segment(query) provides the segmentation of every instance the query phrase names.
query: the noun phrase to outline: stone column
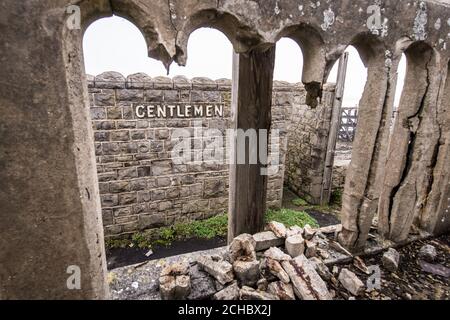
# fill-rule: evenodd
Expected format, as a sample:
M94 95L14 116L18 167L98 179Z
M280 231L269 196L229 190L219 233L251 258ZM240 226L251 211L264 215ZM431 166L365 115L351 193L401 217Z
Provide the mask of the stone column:
M391 65L387 65L384 55L371 58L368 62L368 77L364 92L359 104L358 121L358 126L353 144L352 160L347 172L342 209L342 231L339 235L339 240L342 245L355 252L361 251L364 247L374 216L377 212L380 188L389 135L393 103L395 92L395 77L398 60Z
M438 98L441 87L441 75L439 61L431 48L423 44L415 44L405 52L408 59L408 70L400 104L391 139L385 167L385 173L379 209L379 231L387 238L396 242L404 241L408 236L414 220L420 218L429 199L434 177L438 173L437 162L439 154L446 149L441 147L439 140L444 141L437 116L438 112ZM441 153L441 157L445 155Z
M257 48L246 54L234 54L233 59L232 115L233 127L245 131L252 129L256 129L256 144L252 142L246 144L245 150L240 150L235 136L231 142L231 157L235 162L231 164L230 173L229 214L229 223L228 236L229 240L242 233L255 233L262 230L264 225L264 216L266 208L267 176L264 172L267 166L261 162L259 155L267 151L259 152L261 136L258 130L263 129L269 130L271 122L272 88L275 53L275 45L267 48ZM251 149L255 150L258 157L256 164L250 162L249 154ZM235 161L245 154L245 163L241 164Z
M8 21L9 25L0 32L0 68L2 72L2 83L0 87L0 232L0 296L4 299L102 299L108 296L106 281L106 266L98 186L95 162L93 137L90 119L81 45L82 31L77 29L67 31L65 7L54 8L46 1L8 1L1 5L0 21ZM24 19L19 19L25 12L31 13Z

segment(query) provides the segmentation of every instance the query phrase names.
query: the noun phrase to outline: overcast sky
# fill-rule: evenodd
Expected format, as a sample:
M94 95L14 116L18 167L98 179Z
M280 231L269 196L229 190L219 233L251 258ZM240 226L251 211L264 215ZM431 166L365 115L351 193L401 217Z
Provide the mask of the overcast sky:
M118 71L125 76L139 72L144 72L153 77L166 75L166 71L161 62L148 57L145 40L137 27L127 20L119 17L112 17L98 20L89 27L85 34L83 43L86 73L96 75L106 71ZM195 31L190 37L188 45L188 59L186 67L179 67L176 63L172 64L169 76L184 75L189 78L196 77L208 77L212 79L231 78L232 66L232 46L228 39L219 31L207 28L203 28ZM274 79L291 82L300 82L303 62L300 47L292 40L284 38L277 43L276 60L274 75ZM366 69L362 63L357 52L353 47L349 47L349 60L344 98L344 107L351 107L357 105L363 91L367 75ZM399 93L403 85L405 62L403 58L400 68L398 88ZM328 80L335 83L337 72L337 64L333 70ZM400 94L396 100L398 102Z

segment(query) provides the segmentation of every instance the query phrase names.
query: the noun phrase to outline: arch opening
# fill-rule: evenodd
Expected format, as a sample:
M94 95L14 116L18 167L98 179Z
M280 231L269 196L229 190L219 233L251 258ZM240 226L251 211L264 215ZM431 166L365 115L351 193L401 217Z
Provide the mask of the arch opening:
M226 244L226 213L228 209L228 174L226 129L230 127L230 119L232 45L221 31L208 28L199 28L190 34L188 45L190 56L188 64L184 67L173 66L166 78L164 65L147 57L147 45L138 28L126 19L115 16L95 21L86 31L83 43L87 73L94 73L95 77L88 77L91 118L93 129L104 230L106 240L108 269L140 262L169 254L174 250L189 252ZM129 243L137 249L127 255L120 247ZM186 238L202 238L191 242L190 246L182 241ZM146 256L152 246L155 254ZM198 233L208 227L209 234Z

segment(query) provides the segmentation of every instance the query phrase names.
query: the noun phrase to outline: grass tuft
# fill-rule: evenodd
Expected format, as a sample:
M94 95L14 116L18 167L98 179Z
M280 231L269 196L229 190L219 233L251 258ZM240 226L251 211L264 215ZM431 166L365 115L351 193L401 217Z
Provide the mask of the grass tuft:
M312 227L319 227L318 222L307 213L302 211L297 211L290 209L282 209L275 211L269 210L266 216L266 222L275 221L283 223L287 227L296 226L304 227L307 223Z
M301 198L297 198L297 199L292 200L292 202L295 206L302 207L307 206L309 205L307 201Z

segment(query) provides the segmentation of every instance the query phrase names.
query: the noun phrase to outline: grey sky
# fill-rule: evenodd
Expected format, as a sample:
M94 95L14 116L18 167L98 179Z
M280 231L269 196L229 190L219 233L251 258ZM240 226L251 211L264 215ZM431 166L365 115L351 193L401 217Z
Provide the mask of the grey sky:
M153 77L157 76L166 75L166 71L161 62L154 59L148 58L145 40L137 27L130 22L120 17L112 17L98 20L89 27L85 34L83 41L86 73L96 75L106 71L117 71L126 76L138 72L144 72ZM196 77L208 77L212 79L231 78L232 62L232 46L228 39L220 32L216 30L203 28L196 31L190 36L188 47L188 59L186 67L180 67L174 63L171 67L169 76L184 75L189 78ZM303 63L301 50L293 40L283 38L277 44L276 61L274 79L292 82L300 82ZM350 53L344 99L344 106L349 107L357 105L363 91L367 76L367 72L361 61L357 52L353 47L347 48ZM398 92L402 88L406 64L403 58L399 72ZM337 64L330 75L329 81L334 83L337 73ZM397 105L400 95L396 99Z

